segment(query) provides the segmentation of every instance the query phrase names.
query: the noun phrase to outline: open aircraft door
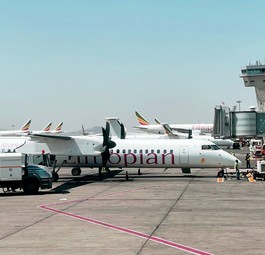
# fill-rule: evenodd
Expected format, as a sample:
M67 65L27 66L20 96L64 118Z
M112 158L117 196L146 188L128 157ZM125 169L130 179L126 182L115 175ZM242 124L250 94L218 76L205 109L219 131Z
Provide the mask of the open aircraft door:
M188 164L189 162L189 148L186 146L180 146L179 157L180 157L179 160L181 164Z

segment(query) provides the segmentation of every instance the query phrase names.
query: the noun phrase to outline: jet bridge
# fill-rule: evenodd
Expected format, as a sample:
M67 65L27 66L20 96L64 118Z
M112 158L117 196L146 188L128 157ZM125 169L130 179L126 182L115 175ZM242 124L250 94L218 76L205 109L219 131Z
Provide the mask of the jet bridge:
M221 107L216 107L214 111L214 119L213 136L216 137L230 137L230 111L228 107L224 107L220 106Z
M214 113L214 121L213 136L218 137L223 137L244 138L248 138L265 136L265 112L247 111L230 111L230 107L224 107L220 106L215 108Z

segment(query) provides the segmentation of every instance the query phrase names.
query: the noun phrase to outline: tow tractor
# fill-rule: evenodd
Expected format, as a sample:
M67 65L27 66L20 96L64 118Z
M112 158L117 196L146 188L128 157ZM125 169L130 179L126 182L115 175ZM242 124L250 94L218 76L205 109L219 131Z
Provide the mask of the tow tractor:
M4 192L14 192L18 189L23 190L27 194L34 194L38 193L39 189L50 189L52 186L53 176L51 170L51 164L49 154L27 154L11 152L12 153L0 153L0 186Z
M261 160L257 161L257 170L255 171L253 171L253 178L256 179L260 178L261 179L264 181L265 181L265 160Z

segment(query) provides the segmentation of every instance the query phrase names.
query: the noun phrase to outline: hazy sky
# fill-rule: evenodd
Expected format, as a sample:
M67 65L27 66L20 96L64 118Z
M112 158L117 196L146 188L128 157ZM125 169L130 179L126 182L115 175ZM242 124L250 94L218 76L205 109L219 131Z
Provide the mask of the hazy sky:
M174 123L213 123L214 107L223 103L232 108L238 100L242 101L240 110L248 110L249 106L256 105L254 88L245 88L240 76L240 68L258 60L264 62L265 54L264 12L265 8L265 1L205 0L190 1L172 0L122 0L118 1L82 0L38 0L2 0L0 4L0 72L1 89L0 98L2 107L0 128L11 129L13 124L18 129L27 119L32 118L32 129L40 129L50 121L56 125L59 121L64 121L64 129L69 131L81 129L82 123L86 128L105 124L105 117L118 116L128 129L138 124L133 111L138 110L151 121L156 117L163 122Z

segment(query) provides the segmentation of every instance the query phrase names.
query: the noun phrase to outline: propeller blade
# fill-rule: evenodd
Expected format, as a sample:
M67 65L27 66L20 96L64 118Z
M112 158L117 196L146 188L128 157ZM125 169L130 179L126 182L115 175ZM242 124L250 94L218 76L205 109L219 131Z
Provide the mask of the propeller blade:
M109 122L106 122L106 134L108 138L110 134L110 126Z
M109 149L113 148L117 145L116 144L115 142L111 140L110 133L110 125L107 121L106 123L106 128L104 128L102 127L103 142L102 153L101 151L102 161L103 167L105 167L109 158L110 158L110 154Z

